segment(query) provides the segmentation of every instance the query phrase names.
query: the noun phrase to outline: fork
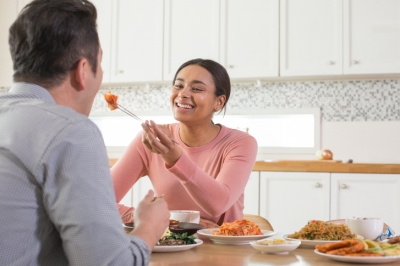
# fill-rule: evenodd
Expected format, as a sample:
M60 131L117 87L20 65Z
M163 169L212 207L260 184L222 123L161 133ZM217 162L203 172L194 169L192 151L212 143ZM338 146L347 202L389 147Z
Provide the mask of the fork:
M143 121L141 118L134 114L130 111L124 107L119 104L117 104L109 103L114 107L120 109L121 111L134 118L142 123L143 123L150 127L150 125ZM171 141L178 145L179 145L179 143L173 139L171 137L170 139Z

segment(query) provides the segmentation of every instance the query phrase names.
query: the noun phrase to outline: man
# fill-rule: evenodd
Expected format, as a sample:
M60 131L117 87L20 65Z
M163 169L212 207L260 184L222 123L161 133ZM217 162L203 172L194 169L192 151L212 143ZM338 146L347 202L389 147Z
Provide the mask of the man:
M130 235L124 233L115 203L115 199L104 142L98 129L88 118L94 98L99 89L102 79L101 59L102 53L96 28L96 9L88 0L34 0L23 9L9 30L9 42L14 68L14 83L9 92L0 96L0 265L145 265L149 263L150 252L168 225L169 213L166 202L161 198L154 199L154 193L150 191L135 211L135 228Z

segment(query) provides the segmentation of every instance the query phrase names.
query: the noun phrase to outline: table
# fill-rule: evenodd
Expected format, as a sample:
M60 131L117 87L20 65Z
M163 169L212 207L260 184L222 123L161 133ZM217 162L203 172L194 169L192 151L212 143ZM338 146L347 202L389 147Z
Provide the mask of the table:
M293 251L282 254L265 254L258 251L249 245L225 245L215 244L207 238L201 237L196 235L199 239L203 240L203 244L189 250L179 252L163 253L152 253L149 266L182 265L191 266L238 266L246 265L247 266L270 265L289 265L293 266L306 265L321 265L325 266L336 265L351 265L355 266L360 265L372 265L370 264L354 264L335 261L318 255L314 253L314 249L300 247ZM381 265L398 265L399 261L383 264Z

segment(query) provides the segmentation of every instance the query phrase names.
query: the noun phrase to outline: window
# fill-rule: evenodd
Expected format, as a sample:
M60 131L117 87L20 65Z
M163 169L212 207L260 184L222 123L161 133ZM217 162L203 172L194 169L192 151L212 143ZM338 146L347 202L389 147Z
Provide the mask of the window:
M256 138L259 146L259 154L280 153L278 154L286 153L291 154L295 153L312 154L320 148L320 110L316 108L302 108L300 109L269 109L253 111L247 110L229 112L225 115L219 114L214 117L214 122L223 124L228 127L235 128L247 132ZM106 145L109 152L116 151L122 151L141 130L140 122L136 121L131 117L125 115L111 116L91 116L90 118L99 128L102 133ZM143 115L137 113L144 120L152 120L161 124L176 122L171 114L165 115L156 114L154 115Z

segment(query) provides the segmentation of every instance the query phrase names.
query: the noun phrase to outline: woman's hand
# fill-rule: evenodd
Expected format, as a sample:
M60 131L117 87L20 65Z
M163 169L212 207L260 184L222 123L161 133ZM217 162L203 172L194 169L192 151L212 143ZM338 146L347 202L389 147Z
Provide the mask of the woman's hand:
M160 154L168 166L172 167L177 161L180 157L182 153L179 147L171 139L171 134L167 127L162 125L158 125L152 121L145 121L147 122L142 124L143 132L142 137L142 141L149 150L154 153Z

